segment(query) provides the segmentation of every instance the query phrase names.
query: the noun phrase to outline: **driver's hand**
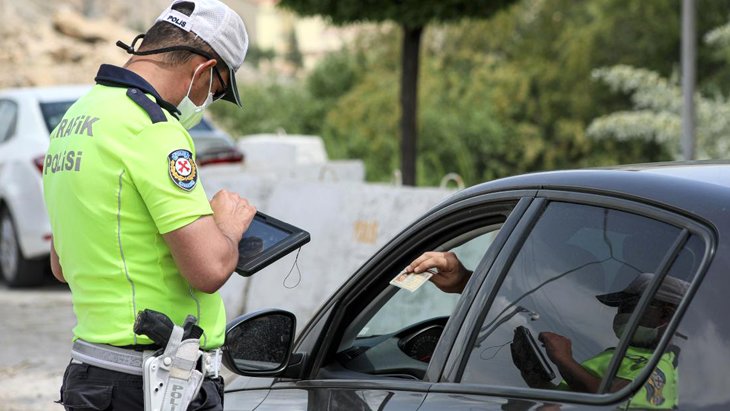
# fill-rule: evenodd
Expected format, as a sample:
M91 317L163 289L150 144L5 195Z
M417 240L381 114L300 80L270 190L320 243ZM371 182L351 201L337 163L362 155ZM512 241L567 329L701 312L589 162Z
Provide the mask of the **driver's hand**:
M558 364L564 363L568 360L572 360L572 344L570 339L558 334L550 332L541 332L537 338L543 343L547 355L553 363Z
M431 281L441 290L448 293L461 293L471 275L471 271L467 270L461 263L453 252L426 252L408 265L405 270L409 273L421 273L429 269L435 268L439 272L431 277Z

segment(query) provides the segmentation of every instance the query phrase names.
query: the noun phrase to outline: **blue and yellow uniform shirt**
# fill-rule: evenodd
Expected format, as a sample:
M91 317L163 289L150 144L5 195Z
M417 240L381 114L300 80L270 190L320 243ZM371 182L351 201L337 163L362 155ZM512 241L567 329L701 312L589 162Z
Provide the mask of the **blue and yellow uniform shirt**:
M205 332L200 343L207 349L223 345L225 329L225 311L219 293L207 294L193 289L180 274L162 235L190 224L200 217L212 214L209 202L201 185L194 159L195 149L190 135L172 114L176 108L163 100L149 83L129 70L102 64L96 79L97 84L71 107L51 134L43 172L44 195L50 219L55 245L65 277L72 291L73 305L77 320L73 335L86 341L121 346L153 343L147 337L134 335L133 326L137 313L144 309L152 309L166 314L177 324L182 324L187 315L194 315Z

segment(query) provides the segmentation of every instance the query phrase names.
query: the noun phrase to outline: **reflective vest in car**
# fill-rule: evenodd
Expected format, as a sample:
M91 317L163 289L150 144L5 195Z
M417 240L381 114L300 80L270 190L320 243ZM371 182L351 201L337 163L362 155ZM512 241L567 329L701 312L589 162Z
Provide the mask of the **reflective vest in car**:
M657 366L652 372L648 380L642 387L629 401L628 409L675 409L678 405L678 371L676 367L677 360L675 352L667 352L662 355ZM653 355L653 350L629 346L617 372L617 377L631 381L635 380ZM615 351L611 348L580 364L595 376L601 378L605 375ZM563 380L558 388L565 389L570 389Z
M216 348L224 342L225 312L219 293L207 294L192 288L179 272L163 235L191 223L202 216L213 214L198 177L191 137L177 119L158 105L151 94L157 94L145 80L130 71L118 67L102 66L97 80L104 74L107 78L119 75L119 86L97 85L70 108L52 133L43 171L44 194L50 219L55 246L65 278L71 289L77 324L73 330L75 339L121 346L153 343L148 337L134 335L133 326L137 312L148 308L167 314L175 323L182 324L188 314L194 315L205 332L200 341L204 348Z

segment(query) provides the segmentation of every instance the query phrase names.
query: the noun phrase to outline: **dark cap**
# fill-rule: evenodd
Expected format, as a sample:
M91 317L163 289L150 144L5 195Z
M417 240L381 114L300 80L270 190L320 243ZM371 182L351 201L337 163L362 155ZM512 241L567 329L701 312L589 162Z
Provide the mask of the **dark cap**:
M635 279L622 291L595 296L602 303L609 306L616 307L627 301L635 300L641 296L646 287L650 285L655 275L652 273L642 273ZM689 286L688 282L672 277L666 276L653 298L655 300L674 305L678 305L687 290Z

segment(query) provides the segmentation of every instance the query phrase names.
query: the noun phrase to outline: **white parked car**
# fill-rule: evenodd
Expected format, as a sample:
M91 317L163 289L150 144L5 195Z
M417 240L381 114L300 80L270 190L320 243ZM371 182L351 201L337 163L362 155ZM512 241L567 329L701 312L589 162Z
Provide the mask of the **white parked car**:
M78 97L89 90L90 86L64 86L58 87L21 88L0 91L0 275L9 286L26 286L35 285L42 281L47 271L51 232L43 200L42 189L42 176L43 162L49 142L49 133L58 123L65 112Z
M0 90L0 276L8 286L15 287L38 285L50 271L48 261L50 251L51 231L42 195L42 178L43 162L49 143L48 137L69 107L82 95L90 89L90 85L23 88ZM198 162L200 166L225 163L241 163L243 156L228 135L205 120L190 132L196 143Z

